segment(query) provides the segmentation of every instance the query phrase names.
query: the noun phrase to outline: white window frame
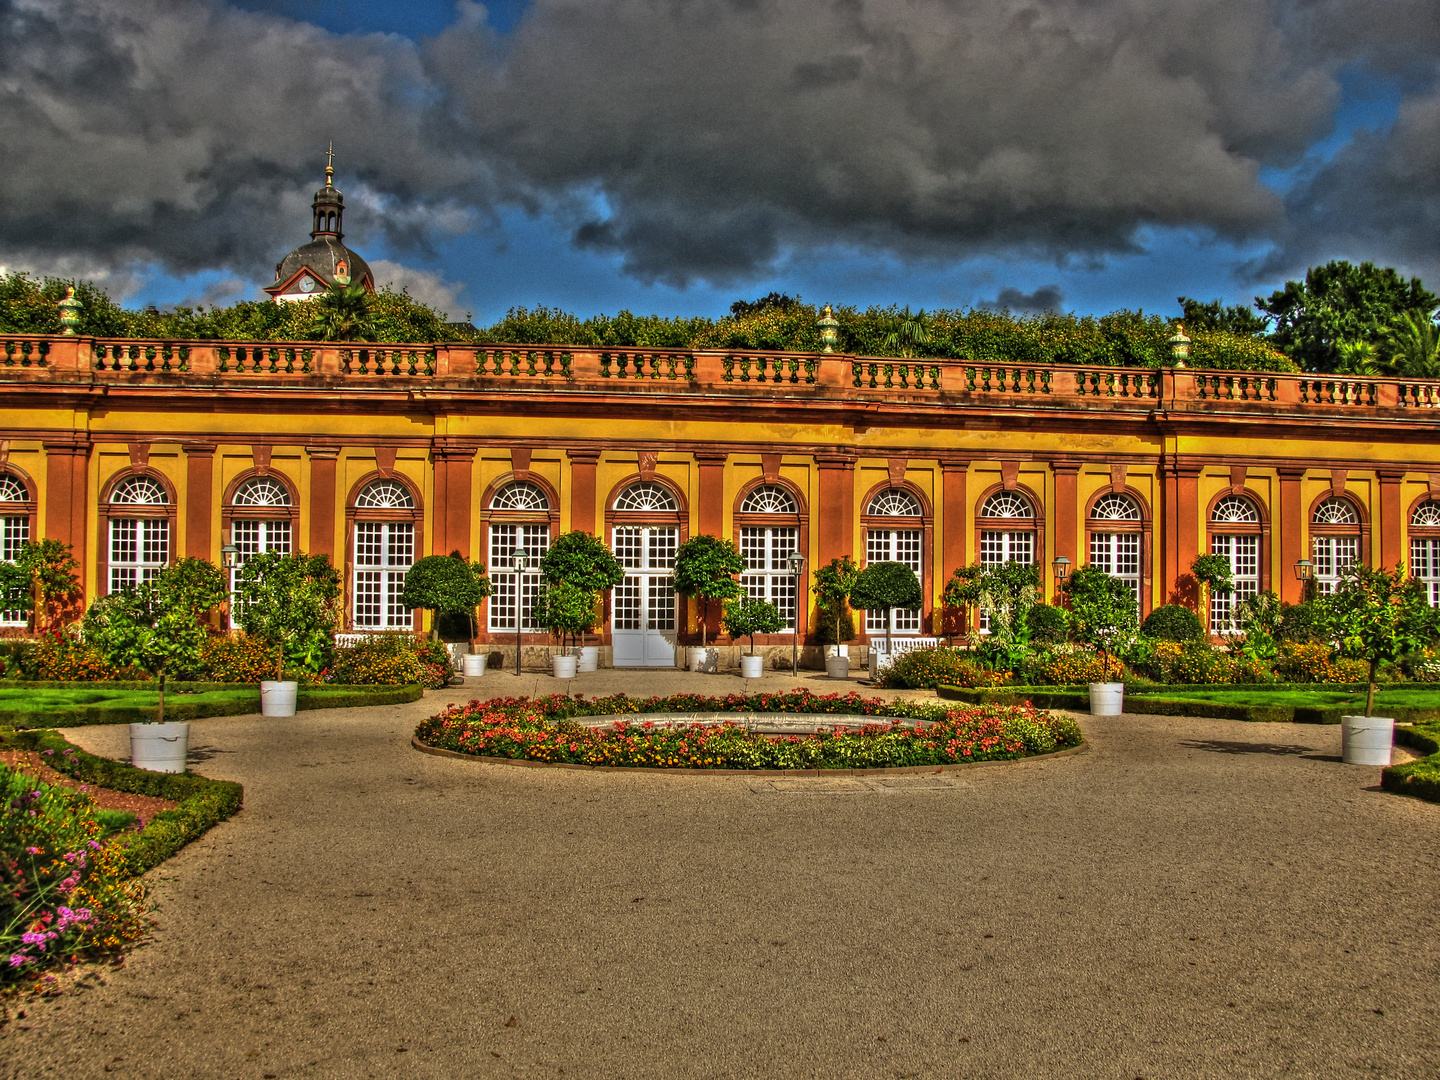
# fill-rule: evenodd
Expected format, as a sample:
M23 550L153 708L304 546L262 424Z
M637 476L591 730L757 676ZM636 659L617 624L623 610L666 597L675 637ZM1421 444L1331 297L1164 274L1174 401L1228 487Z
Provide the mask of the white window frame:
M169 517L116 518L112 516L109 520L108 541L108 592L112 593L153 580L169 564L170 546Z
M489 567L493 592L487 603L487 626L490 632L515 632L517 581L521 608L521 632L543 632L544 628L537 625L533 618L534 601L545 581L538 567L540 559L548 550L550 539L550 523L492 522L489 527ZM513 569L513 557L517 548L523 548L529 555L528 567L524 575L517 575Z
M352 583L352 626L369 631L408 630L413 629L413 612L399 603L406 573L415 560L416 526L412 521L357 520L354 524Z
M799 545L799 530L795 527L768 527L742 526L740 530L740 548L746 567L741 577L741 584L749 597L768 601L776 606L784 620L783 632L793 632L796 626L796 581L789 567L789 558Z

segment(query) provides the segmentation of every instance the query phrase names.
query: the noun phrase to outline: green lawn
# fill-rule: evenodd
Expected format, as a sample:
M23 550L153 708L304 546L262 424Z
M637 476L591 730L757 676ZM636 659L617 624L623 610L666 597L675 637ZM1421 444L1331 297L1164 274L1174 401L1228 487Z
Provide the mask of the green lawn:
M107 688L104 684L88 683L66 686L0 687L0 725L21 728L57 727L135 722L154 718L158 702L158 690L127 687ZM166 719L183 720L258 712L260 707L259 687L252 684L201 684L190 691L183 683L166 691ZM421 694L420 687L304 685L299 688L298 710L389 704L417 699Z
M1364 690L1354 691L1318 689L1312 690L1268 690L1260 686L1228 686L1224 687L1199 687L1181 690L1172 689L1151 693L1138 689L1126 694L1130 699L1151 698L1175 701L1211 702L1229 704L1280 705L1296 707L1333 708L1355 704L1363 705L1366 695ZM1387 705L1400 708L1440 708L1440 686L1433 690L1408 688L1388 690L1382 687L1377 690L1377 708Z

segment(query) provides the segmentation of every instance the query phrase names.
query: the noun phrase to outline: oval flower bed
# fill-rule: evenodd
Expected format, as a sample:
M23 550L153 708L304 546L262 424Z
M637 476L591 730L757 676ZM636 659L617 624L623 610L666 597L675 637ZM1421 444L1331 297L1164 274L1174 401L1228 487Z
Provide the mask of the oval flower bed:
M475 756L589 766L736 770L851 769L912 767L1014 759L1081 745L1083 738L1075 721L1023 705L985 705L956 708L944 703L893 701L795 691L787 694L731 695L721 698L688 695L634 700L623 695L586 700L561 696L499 699L453 706L417 726L416 739L423 746ZM822 713L836 716L834 728L805 735L764 735L738 723L659 725L642 720L645 713ZM609 727L588 727L574 721L575 716L615 715L618 719ZM866 716L902 717L914 727L896 721L866 722Z

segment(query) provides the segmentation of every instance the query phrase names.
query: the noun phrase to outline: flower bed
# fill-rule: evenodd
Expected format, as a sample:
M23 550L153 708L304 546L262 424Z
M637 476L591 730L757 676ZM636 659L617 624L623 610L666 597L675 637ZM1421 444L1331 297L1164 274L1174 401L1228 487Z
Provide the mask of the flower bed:
M951 708L938 704L861 698L858 694L821 696L798 690L786 694L730 695L720 698L685 695L634 700L623 695L589 700L565 697L497 699L454 706L418 725L415 737L425 746L476 756L591 766L719 770L893 768L1014 759L1080 745L1083 740L1075 721L1022 705ZM835 729L804 735L768 736L736 723L663 726L637 719L648 713L816 713L836 716ZM610 727L584 727L572 717L616 714L619 719ZM883 716L913 719L914 728L892 722L866 723L865 716Z

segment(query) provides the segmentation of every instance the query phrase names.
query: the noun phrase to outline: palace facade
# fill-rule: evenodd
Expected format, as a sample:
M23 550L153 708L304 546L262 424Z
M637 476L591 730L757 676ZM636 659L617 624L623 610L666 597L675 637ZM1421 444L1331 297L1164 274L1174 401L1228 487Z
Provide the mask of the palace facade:
M397 602L406 567L422 554L459 552L488 565L497 590L481 611L481 642L499 643L548 640L526 621L540 579L532 564L557 535L575 529L602 536L626 565L627 578L606 602L603 634L617 664L675 664L677 647L699 638L696 610L670 589L672 552L691 534L732 537L748 561L744 587L777 603L803 641L814 641L813 570L835 557L906 562L923 580L925 608L893 614L895 633L922 636L958 629L939 600L949 574L959 566L1019 559L1036 563L1052 596L1055 560L1096 565L1131 582L1144 613L1165 602L1195 602L1187 567L1201 551L1228 557L1242 597L1268 588L1297 601L1296 564L1309 559L1323 589L1350 559L1384 567L1404 563L1440 597L1440 384L1375 378L897 360L846 355L425 344L398 346L151 341L9 336L0 338L0 558L26 538L56 538L74 547L89 598L143 578L176 557L295 550L329 554L343 571L348 630L421 629L423 619ZM861 637L884 633L883 618L860 618ZM1231 600L1217 599L1211 625L1223 627ZM799 578L792 573L791 552L806 558Z

